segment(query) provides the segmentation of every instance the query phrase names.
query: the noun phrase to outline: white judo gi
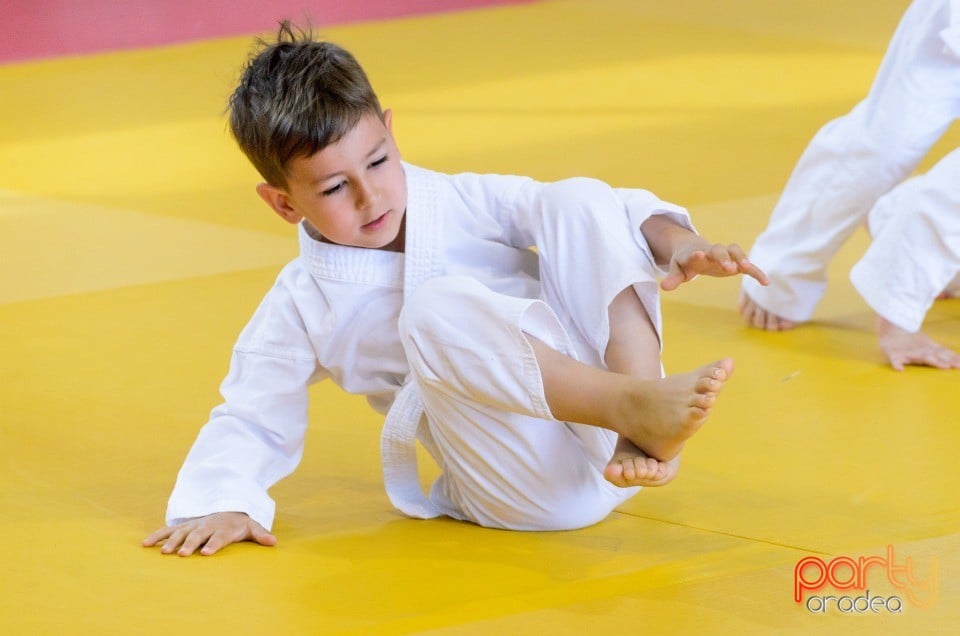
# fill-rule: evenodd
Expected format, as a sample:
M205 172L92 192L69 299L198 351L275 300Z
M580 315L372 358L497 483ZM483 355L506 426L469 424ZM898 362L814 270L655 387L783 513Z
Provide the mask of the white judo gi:
M658 272L639 227L651 214L667 214L692 230L686 211L641 190L614 189L593 179L573 179L545 185L524 177L466 174L449 176L404 164L408 188L405 253L333 245L314 240L300 227L301 256L286 266L237 341L222 392L225 402L213 410L184 462L168 504L167 524L220 511L242 511L270 529L276 508L267 490L300 463L307 423L307 386L328 377L349 393L364 394L374 408L387 414L381 442L385 484L392 503L408 515L425 518L446 515L492 527L531 530L568 529L596 523L638 490L609 485L601 474L614 449L615 434L605 429L555 421L546 403L538 365L526 334L589 364L600 367L609 335L608 306L619 292L633 285L660 335ZM414 439L418 437L442 470L427 497L419 490Z
M761 307L794 321L808 321L825 290L827 264L860 223L867 219L873 239L870 249L850 274L856 287L876 312L907 331L917 331L930 304L960 271L960 245L958 241L960 182L957 178L958 152L953 152L923 177L901 184L960 113L960 0L915 0L903 16L867 97L846 115L827 124L814 137L795 168L765 230L755 242L749 257L767 273L772 283L766 288L745 276L742 287Z

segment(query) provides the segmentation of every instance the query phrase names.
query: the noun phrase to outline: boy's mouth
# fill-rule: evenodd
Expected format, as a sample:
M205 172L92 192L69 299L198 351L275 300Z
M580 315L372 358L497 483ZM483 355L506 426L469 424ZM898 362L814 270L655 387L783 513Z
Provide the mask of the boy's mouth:
M385 223L388 216L390 212L386 212L372 221L361 226L362 229L367 230L374 230L378 229Z

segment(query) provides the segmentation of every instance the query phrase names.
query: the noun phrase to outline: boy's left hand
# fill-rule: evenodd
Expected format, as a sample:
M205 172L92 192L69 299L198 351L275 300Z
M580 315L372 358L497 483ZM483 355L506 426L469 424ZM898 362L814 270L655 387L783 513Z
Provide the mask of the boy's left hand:
M667 276L659 284L664 291L671 291L700 274L718 277L724 277L742 274L750 276L766 287L769 283L768 278L761 270L748 260L742 248L736 244L710 244L699 236L686 242L675 251L669 263Z

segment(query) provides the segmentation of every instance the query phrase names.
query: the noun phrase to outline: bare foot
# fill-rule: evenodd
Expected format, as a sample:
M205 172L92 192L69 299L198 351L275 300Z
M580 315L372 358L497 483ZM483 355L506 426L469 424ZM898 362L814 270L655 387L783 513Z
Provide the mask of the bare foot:
M792 329L796 326L794 322L765 309L758 304L748 296L745 292L741 292L738 304L738 309L740 314L748 325L752 327L769 331L780 331Z
M669 462L679 454L685 442L702 426L720 391L733 372L733 361L729 357L687 373L669 376L659 380L636 381L625 393L622 400L616 407L620 413L618 432L632 442L649 457L662 462Z
M649 457L626 438L619 436L614 453L604 472L604 477L610 482L622 488L638 486L651 487L664 486L673 480L678 473L679 454L668 462L661 462Z
M902 371L906 365L928 366L943 369L960 368L960 354L937 343L921 332L911 333L878 316L877 321L877 330L879 346L886 356L894 370Z

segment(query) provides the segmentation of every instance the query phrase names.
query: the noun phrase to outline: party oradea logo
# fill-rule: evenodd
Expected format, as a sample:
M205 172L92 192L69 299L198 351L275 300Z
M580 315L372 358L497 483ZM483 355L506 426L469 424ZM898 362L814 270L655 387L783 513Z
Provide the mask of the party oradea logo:
M899 562L893 545L887 545L886 555L850 556L838 556L828 560L815 556L805 557L797 563L794 572L794 601L804 605L809 612L817 614L835 613L852 614L901 614L909 608L928 609L936 603L939 593L939 565L936 558L930 557L929 566L921 567L909 556Z

